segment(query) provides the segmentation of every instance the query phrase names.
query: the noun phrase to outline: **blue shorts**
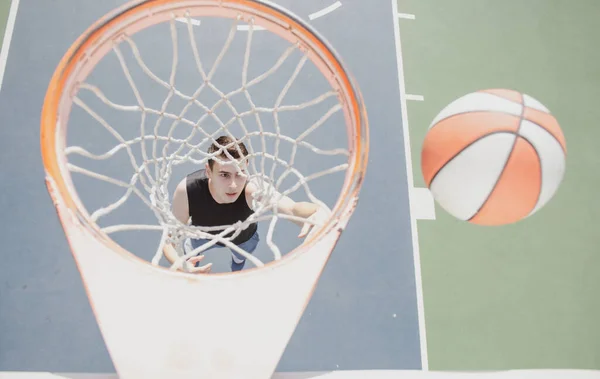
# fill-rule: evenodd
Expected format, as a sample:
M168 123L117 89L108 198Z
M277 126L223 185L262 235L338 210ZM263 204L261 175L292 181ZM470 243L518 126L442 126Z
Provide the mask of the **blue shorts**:
M259 235L257 230L248 240L238 245L237 246L251 255L255 250L260 240ZM237 271L243 268L246 258L240 254L232 250L230 250L232 254L232 270ZM193 250L198 248L206 243L212 241L208 239L189 239L189 244L186 248L186 254ZM221 248L225 247L215 244L203 251L204 252L214 248ZM201 264L198 262L195 267L197 267Z

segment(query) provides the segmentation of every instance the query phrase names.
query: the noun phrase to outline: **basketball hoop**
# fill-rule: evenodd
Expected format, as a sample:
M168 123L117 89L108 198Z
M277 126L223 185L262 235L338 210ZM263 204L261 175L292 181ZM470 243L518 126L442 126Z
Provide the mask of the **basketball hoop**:
M307 304L329 256L353 212L366 169L368 150L368 129L365 108L357 86L331 46L300 18L269 2L254 0L137 0L124 5L96 22L72 45L59 64L48 87L41 118L41 146L48 190L55 206L112 359L121 378L270 378ZM260 179L285 195L303 188L310 201L328 207L309 188L313 180L337 172L345 172L339 195L325 224L316 226L303 243L283 255L271 238L277 221L284 218L271 203L260 204L254 218L228 228L233 233L253 222L270 220L267 242L275 258L266 264L240 250L256 267L237 273L197 275L173 271L187 257L183 255L170 269L158 266L164 243L181 243L183 238L208 237L235 250L229 238L176 222L170 212L169 183L175 169L183 163L202 164L212 158L200 147L214 142L219 133L233 135L234 124L242 130L240 139L250 146L251 178ZM143 58L133 38L160 27L169 27L173 67L168 80L162 79ZM98 86L88 82L112 50L137 101L133 104L121 104ZM280 38L289 45L264 74L249 78L250 47L255 30ZM242 24L247 33L244 37L241 85L232 90L220 90L213 79ZM204 68L193 28L213 21L226 22L230 30L210 72ZM113 136L118 144L105 151L93 151L94 138L80 146L69 146L67 132L81 125L73 111L82 110ZM124 189L125 194L109 204L89 210L72 176L77 173ZM121 246L110 235L134 229L159 231L160 243L150 264ZM282 102L305 65L310 62L330 89L315 97L291 106ZM189 93L175 85L178 63L181 26L190 38L194 64L201 76L195 92ZM98 221L137 196L156 217L157 225L120 223L102 227ZM271 107L255 104L251 88L277 75L277 71L293 54L301 55ZM126 181L73 163L74 157L102 162L124 153L134 170ZM320 147L306 140L339 112L345 138L342 148ZM141 75L151 79L153 88L162 88L168 94L160 106L151 107L138 85L121 46L126 46ZM127 137L96 110L100 107L142 117L137 136ZM281 114L310 109L316 106L327 107L295 136L286 135ZM343 162L307 175L296 168L300 149L324 157L342 156ZM204 114L194 121L186 116L187 106L178 114L168 111L167 106L175 97ZM198 99L202 90L210 90L219 98L208 106ZM234 96L243 96L251 108L242 112L234 103ZM272 131L264 125L260 114L273 115ZM226 121L218 114L221 106L235 115ZM177 124L188 128L189 136L176 136ZM291 152L289 160L281 158L284 144ZM283 182L290 177L298 181L286 189ZM158 126L162 121L172 123L165 131ZM152 116L159 120L149 128L146 123ZM217 124L212 132L207 128L208 119ZM251 118L256 125L255 131L246 125ZM134 154L134 147L140 149L141 161ZM154 38L149 46L162 47ZM207 329L194 329L196 323ZM325 106L332 99L339 103Z

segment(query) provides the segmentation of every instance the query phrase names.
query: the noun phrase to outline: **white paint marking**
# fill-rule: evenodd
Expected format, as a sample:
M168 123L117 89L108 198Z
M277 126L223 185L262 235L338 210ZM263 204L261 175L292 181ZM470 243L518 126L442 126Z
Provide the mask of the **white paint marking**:
M237 30L240 31L249 31L250 29L250 25L239 25L238 27L237 25ZM253 31L265 30L265 28L257 25L254 25L253 29L255 30Z
M5 30L4 38L2 43L2 47L0 51L0 92L2 88L3 79L6 67L10 45L15 24L20 0L12 0L10 9Z
M321 10L316 12L309 15L309 19L312 20L319 18L326 15L327 14L332 12L338 8L342 6L342 4L340 1L336 1L336 2L329 6Z
M416 101L424 101L424 96L420 95L409 94L405 94L405 96L407 100Z
M404 19L415 20L416 16L414 14L402 13L398 13L398 17L402 19Z
M193 19L189 19L189 20L191 24L196 26L200 26L201 23L200 20ZM188 19L186 18L176 18L176 22L177 21L188 24Z
M399 84L400 88L402 119L406 163L411 229L415 275L417 301L419 325L419 331L421 354L421 363L423 371L428 371L428 357L424 310L422 279L421 271L419 245L418 233L416 219L414 216L416 212L415 206L412 201L414 194L412 190L414 185L410 139L407 111L406 96L400 33L398 11L398 0L391 0L395 38L396 54Z
M249 31L250 29L250 25L240 25L236 27L238 31ZM195 26L199 26L201 25L201 21L196 19L190 19L190 23ZM181 22L187 24L189 19L185 18L181 17L180 18L176 18L176 21ZM253 29L256 31L265 30L265 28L257 25L254 25Z
M250 29L250 25L240 25L236 27L238 31L249 31ZM201 25L201 21L196 19L190 19L190 23L195 26L199 26ZM179 17L181 18L176 18L176 21L181 22L186 24L188 23L188 19L183 17ZM264 29L266 28L256 25L254 25L254 31L266 30Z
M430 190L427 188L412 188L412 200L415 212L413 216L418 220L436 220L435 207L435 202Z

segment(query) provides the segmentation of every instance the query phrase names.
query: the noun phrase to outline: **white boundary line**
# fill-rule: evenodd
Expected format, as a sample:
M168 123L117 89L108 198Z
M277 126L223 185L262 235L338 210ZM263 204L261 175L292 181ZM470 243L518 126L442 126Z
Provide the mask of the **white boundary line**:
M10 8L1 49L0 52L0 92L1 90L5 71L8 58L8 55L15 23L20 0L12 0L11 6Z
M406 100L417 101L424 101L424 96L420 95L409 94L405 94Z
M413 217L417 220L436 220L435 206L435 202L432 195L431 191L427 188L420 188L412 188L411 198L413 199L415 206L413 209Z
M402 13L398 13L398 17L404 19L415 20L416 16L413 14Z
M237 28L238 31L249 31L250 29L250 25L238 25ZM201 21L196 19L190 18L190 23L195 26L199 26L201 25ZM186 24L187 24L187 18L181 17L180 18L176 18L176 21ZM254 31L266 30L264 29L266 28L257 25L254 26Z
M319 18L326 15L327 14L342 6L342 4L340 1L336 1L336 2L329 6L319 11L313 13L309 15L309 19L312 20Z
M236 27L238 31L249 31L250 29L250 25L240 25ZM253 31L258 31L265 30L265 28L257 25L254 25Z
M202 23L198 20L191 18L189 19L190 23L195 26L200 26L201 24ZM179 17L181 18L176 18L176 21L187 24L188 20L186 17Z
M428 355L424 311L423 293L418 233L413 202L413 191L414 183L408 121L404 75L400 33L399 23L398 0L391 0L395 40L398 76L400 91L403 130L406 159L407 178L412 239L415 274L415 281L417 300L419 327L422 370L428 371Z

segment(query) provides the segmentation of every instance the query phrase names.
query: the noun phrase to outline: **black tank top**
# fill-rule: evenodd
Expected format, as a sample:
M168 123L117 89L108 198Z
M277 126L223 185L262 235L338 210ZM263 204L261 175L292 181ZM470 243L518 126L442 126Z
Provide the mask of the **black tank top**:
M245 193L245 186L236 202L225 204L220 204L216 202L210 193L208 186L208 178L206 177L205 170L201 169L186 176L186 183L189 211L192 221L192 225L209 227L213 226L230 225L245 220L254 213L247 203ZM252 223L235 238L231 241L235 244L238 245L250 239L257 229L257 223ZM219 234L223 229L220 231L210 231L211 234ZM229 238L234 232L224 235ZM223 246L222 242L217 244Z

